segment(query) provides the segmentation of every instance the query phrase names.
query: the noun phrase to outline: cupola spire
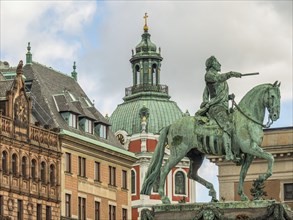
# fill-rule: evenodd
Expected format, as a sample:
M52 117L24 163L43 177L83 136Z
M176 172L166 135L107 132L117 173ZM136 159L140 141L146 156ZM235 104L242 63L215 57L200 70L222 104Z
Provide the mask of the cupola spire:
M26 57L26 64L32 64L32 55L30 51L31 49L30 42L28 42L27 50Z
M73 67L73 72L71 72L71 75L74 80L77 81L77 76L76 67L76 63L74 60Z
M143 17L145 21L144 28L143 28L145 32L148 32L148 28L147 21L148 16L146 12L144 17Z

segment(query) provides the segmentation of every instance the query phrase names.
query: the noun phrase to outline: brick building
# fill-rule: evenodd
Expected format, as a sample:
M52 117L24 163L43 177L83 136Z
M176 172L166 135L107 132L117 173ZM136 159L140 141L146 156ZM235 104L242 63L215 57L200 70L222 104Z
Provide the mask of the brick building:
M23 68L25 91L26 96L31 102L31 108L33 123L40 128L44 127L58 131L59 145L59 153L58 180L58 218L67 219L130 219L131 196L130 191L131 166L136 160L135 155L123 148L109 128L110 124L94 106L77 82L77 75L75 62L71 75L67 75L32 60L31 48L29 43L26 58L26 64ZM14 76L8 71L2 71L3 79L7 79ZM6 90L2 86L1 91ZM47 219L57 219L52 217ZM49 154L49 158L53 155Z
M13 68L8 68L4 65L1 66L0 79L0 153L1 160L0 167L0 219L57 219L60 215L60 179L61 151L59 143L59 138L57 133L47 128L42 128L33 124L34 119L31 113L31 99L25 94L25 86L23 78L22 65L20 64L17 69Z

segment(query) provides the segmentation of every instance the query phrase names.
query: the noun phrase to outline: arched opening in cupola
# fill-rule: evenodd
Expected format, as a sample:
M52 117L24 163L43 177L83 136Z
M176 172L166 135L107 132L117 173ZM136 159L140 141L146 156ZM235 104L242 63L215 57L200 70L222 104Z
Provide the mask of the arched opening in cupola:
M151 71L152 75L152 85L158 85L158 75L157 64L153 64L152 67Z

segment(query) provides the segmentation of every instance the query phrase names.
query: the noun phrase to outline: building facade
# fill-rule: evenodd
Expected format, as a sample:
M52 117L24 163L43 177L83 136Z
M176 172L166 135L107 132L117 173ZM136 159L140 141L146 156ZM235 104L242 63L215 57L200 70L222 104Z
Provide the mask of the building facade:
M8 67L6 62L6 66L1 66L0 75L0 155L1 159L0 166L0 219L15 219L19 220L26 219L58 219L60 216L60 195L61 197L60 180L61 152L58 134L54 131L34 125L31 116L31 99L26 94L21 63L17 69Z
M264 189L267 193L266 199L274 199L278 201L281 201L293 208L293 127L285 127L281 128L265 129L262 147L266 151L271 153L274 157L275 161L274 160L273 174L265 183L265 187ZM216 163L219 168L219 180L220 198L221 198L227 201L239 201L241 197L237 194L237 190L239 179L240 167L230 162L222 160L222 158L212 157L211 161ZM244 191L249 198L252 199L250 191L253 181L262 173L266 172L267 166L267 161L259 158L255 158L250 167L244 183Z
M43 218L38 217L34 219L86 219L131 219L131 213L131 168L136 159L134 154L124 149L109 128L110 124L93 105L83 90L77 82L77 75L75 62L71 75L67 75L32 60L30 43L27 48L26 63L23 68L23 87L21 94L29 100L31 113L30 118L34 128L53 130L58 140L59 159L55 176L57 184L58 208L52 208L52 217L45 218L43 212ZM10 68L2 73L2 79L7 82L9 78L15 77ZM38 195L45 192L49 195L53 190L51 184L47 190L39 182ZM44 153L48 162L55 158L53 154L37 147L39 153ZM32 129L33 135L29 133L28 143L32 143L37 131ZM38 170L42 170L43 161L39 155L37 163ZM15 111L23 112L23 108L16 106ZM38 211L38 205L33 207L33 213ZM12 150L8 152L8 158L14 154ZM47 163L46 167L49 171L52 163ZM0 65L6 68L8 64L4 62ZM27 127L23 127L24 131L31 130ZM1 93L7 87L1 87ZM30 155L35 151L29 150ZM6 113L10 109L3 109ZM16 208L17 200L13 204ZM46 209L48 205L42 205ZM8 214L5 209L4 215ZM28 194L29 198L34 196ZM10 138L15 138L15 135Z
M152 156L156 146L160 130L180 118L184 115L175 102L171 100L169 95L168 86L160 84L161 64L162 58L161 53L161 49L158 50L155 44L151 42L147 24L145 22L144 30L141 41L132 52L131 61L133 85L125 90L124 102L118 105L110 117L111 128L122 145L130 152L135 153L138 159L131 169L131 178L132 186L131 190L132 200L132 219L140 219L140 211L144 208L161 203L157 185L155 185L150 196L140 195L140 190ZM195 202L195 183L187 178L187 174L189 169L189 158L184 158L169 174L166 181L166 194L170 199L172 203L185 202ZM166 147L164 160L168 160L169 151Z

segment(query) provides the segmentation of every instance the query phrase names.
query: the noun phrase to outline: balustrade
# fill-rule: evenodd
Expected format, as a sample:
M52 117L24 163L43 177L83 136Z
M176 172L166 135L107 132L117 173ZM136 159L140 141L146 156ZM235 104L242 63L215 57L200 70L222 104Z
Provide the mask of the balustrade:
M55 133L44 129L33 126L30 126L30 139L37 142L41 144L45 144L50 146L57 147L58 145L58 134Z
M3 116L0 116L1 118L1 133L5 135L10 135L12 130L12 120Z
M140 84L138 85L134 85L136 86L129 87L125 89L125 96L127 96L140 92L149 92L147 91L154 92L158 92L168 94L168 86L166 85L160 85L144 84Z

